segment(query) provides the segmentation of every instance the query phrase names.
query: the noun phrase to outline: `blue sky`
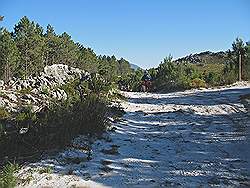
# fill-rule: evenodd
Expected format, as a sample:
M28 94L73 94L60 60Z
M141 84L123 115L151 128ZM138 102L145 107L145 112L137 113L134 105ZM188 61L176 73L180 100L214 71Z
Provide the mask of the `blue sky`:
M133 63L145 68L157 66L164 57L171 53L176 58L184 56L193 53L209 50L214 51L227 50L235 38L239 36L245 41L250 40L250 0L70 0L66 1L60 0L45 0L41 1L35 0L2 0L0 7L0 14L5 16L4 21L0 23L0 27L7 27L10 31L22 16L26 16L42 25L45 28L48 23L54 26L57 33L68 32L74 40L92 48L98 54L114 55L119 58L123 57Z

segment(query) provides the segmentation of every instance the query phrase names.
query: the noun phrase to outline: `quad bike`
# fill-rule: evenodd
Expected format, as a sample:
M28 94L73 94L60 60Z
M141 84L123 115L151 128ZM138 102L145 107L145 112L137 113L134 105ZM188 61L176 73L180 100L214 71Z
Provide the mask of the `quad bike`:
M152 83L151 81L142 81L141 86L141 91L143 92L147 92L151 91Z

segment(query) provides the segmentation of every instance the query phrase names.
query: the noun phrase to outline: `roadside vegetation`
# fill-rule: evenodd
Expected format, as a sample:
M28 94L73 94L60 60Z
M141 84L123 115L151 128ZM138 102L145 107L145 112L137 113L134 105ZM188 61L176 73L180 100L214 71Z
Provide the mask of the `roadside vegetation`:
M154 90L159 91L172 91L189 89L193 88L208 87L231 84L239 80L239 58L241 58L242 63L241 68L242 69L241 74L242 74L241 79L244 80L250 80L250 44L248 43L245 44L241 39L237 38L232 45L232 50L228 50L227 52L221 52L217 53L209 54L204 57L200 54L198 56L192 56L198 58L189 60L188 58L181 60L174 61L171 55L165 58L161 64L155 69L150 69L150 71L153 76L153 84ZM241 57L239 57L240 53Z
M0 159L1 163L0 183L0 187L14 187L16 182L14 166L10 165L10 162L15 163L20 163L39 159L42 153L52 150L58 150L62 149L66 146L70 145L72 140L79 135L86 135L90 137L98 138L111 126L107 117L120 115L116 111L120 112L118 107L110 105L111 100L116 96L111 93L109 88L99 83L104 81L101 77L94 78L83 82L79 80L75 80L67 84L62 86L68 96L67 100L60 101L53 99L50 100L49 105L44 107L40 112L33 112L31 105L24 106L19 112L13 113L9 113L5 108L0 108Z
M241 80L250 80L250 43L245 43L238 37L232 44L232 49L225 52L219 52L215 53L209 52L204 52L197 54L187 56L176 60L170 55L164 58L164 59L157 68L152 68L148 70L148 71L152 77L152 86L151 91L164 92L168 92L189 89L194 88L209 87L213 87L223 85L231 84L239 80L239 57L241 60L241 75L242 73ZM134 91L140 91L140 79L143 74L143 70L137 70L136 72L131 74L126 77L123 77L123 82L129 88Z
M18 169L18 165L16 164L8 163L7 165L3 167L0 171L0 188L10 188L15 187L15 186L17 182L17 178L15 177L15 173L16 173Z
M31 105L24 106L19 112L10 114L8 111L3 108L0 109L0 148L1 152L0 155L1 163L4 163L8 161L13 161L28 157L34 154L40 155L44 150L51 149L58 149L67 145L75 137L80 134L87 134L91 136L99 136L109 128L108 116L116 115L114 109L115 107L110 107L111 99L116 96L110 92L110 88L104 86L106 84L99 84L104 80L100 78L94 78L84 82L79 81L74 81L62 86L66 92L68 97L67 100L60 101L51 99L48 106L46 106L38 112L33 112Z

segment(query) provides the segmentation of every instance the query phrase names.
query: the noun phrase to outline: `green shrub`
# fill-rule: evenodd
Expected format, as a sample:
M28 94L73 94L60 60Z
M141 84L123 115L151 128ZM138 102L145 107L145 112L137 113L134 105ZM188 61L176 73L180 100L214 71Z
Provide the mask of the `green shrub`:
M24 94L30 94L32 89L33 88L24 88L20 90L19 89L19 93Z
M0 107L0 119L6 119L10 117L10 113L5 109L6 108Z
M8 96L4 93L0 91L0 97L5 98L9 99L8 98Z
M43 87L42 90L42 92L40 93L47 95L49 95L49 89L47 87Z
M51 174L53 171L53 167L49 166L39 169L39 173L41 174L46 173Z
M134 91L140 91L141 87L141 79L143 75L144 74L142 69L140 69L136 70L136 71L122 76L117 79L117 84L118 82L119 87L121 90Z
M90 93L94 93L96 95L104 97L111 89L115 87L113 82L111 82L105 79L102 75L98 74L91 74L91 78L92 79L88 80L88 89L92 92Z
M15 173L16 173L18 169L18 165L10 163L3 167L3 168L0 172L0 188L11 188L15 187L15 186L17 182L17 178L15 177Z
M24 107L19 114L17 114L16 118L15 118L17 122L21 122L34 121L36 120L36 114L32 112L32 107L33 106L29 105L25 107Z
M0 145L1 143L1 138L4 133L4 128L3 124L0 123Z
M13 129L10 132L6 131L6 134L1 134L0 151L0 159L7 156L11 159L22 155L22 153L27 153L27 149L30 153L50 149L61 148L70 143L72 139L81 134L98 135L102 134L108 127L109 125L107 116L109 112L109 109L107 105L107 101L95 94L89 94L82 100L78 100L73 102L69 100L59 102L57 101L52 102L50 106L36 114L31 111L31 107L26 107L17 115L15 119L7 123L12 125ZM28 130L24 132L21 131L24 127ZM8 150L4 149L8 146Z
M205 79L206 83L210 85L211 86L215 86L220 84L220 81L219 74L215 72L209 72L206 76L205 74Z
M78 103L77 107L78 113L75 114L75 119L77 119L80 117L84 118L78 122L77 123L81 124L81 125L84 130L85 131L91 133L99 133L105 131L107 124L107 114L108 110L106 102L98 96L94 94L92 94L87 96L86 100L80 103ZM80 123L83 121L85 124ZM75 112L75 109L72 111Z
M78 101L80 98L79 91L77 90L81 89L77 87L81 85L80 82L79 78L78 80L76 80L78 79L74 80L68 83L61 86L60 85L60 89L64 90L66 92L67 96L67 100L70 102Z
M199 88L206 87L205 81L199 78L196 78L192 80L190 86L193 88Z

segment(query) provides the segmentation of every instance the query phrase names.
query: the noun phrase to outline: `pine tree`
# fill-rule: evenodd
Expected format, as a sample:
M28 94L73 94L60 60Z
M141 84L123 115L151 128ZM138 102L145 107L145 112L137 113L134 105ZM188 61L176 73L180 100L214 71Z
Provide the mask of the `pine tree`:
M245 65L241 65L245 63L243 62L245 59L246 54L246 50L247 50L245 45L242 39L238 38L235 38L237 39L233 42L232 47L235 60L234 60L238 65L239 76L239 80L241 80L242 76L241 73L242 75L242 70L243 66L245 69ZM243 72L245 72L244 70Z
M19 57L19 53L15 43L11 36L11 35L6 29L2 29L0 32L0 79L4 79L5 82L8 82L15 73L16 71L17 64Z
M45 53L45 66L48 65L50 65L60 63L59 61L60 53L60 39L56 34L53 27L49 24L47 27L47 29L45 35L46 50Z
M70 66L75 66L77 62L79 50L77 47L77 46L71 38L72 37L65 32L61 35L59 36L60 40L60 47L58 54L59 52L60 57L58 59L60 63L66 64Z
M28 17L23 17L17 25L15 25L14 32L14 38L17 46L20 52L20 54L19 75L22 76L26 77L32 74L36 74L40 71L41 71L44 66L45 62L45 57L44 53L45 49L45 43L44 38L42 34L43 30L42 29L39 25L29 21Z
M92 49L90 48L86 48L82 45L78 43L77 44L79 50L78 53L78 58L76 66L77 67L87 71L91 73L97 73L98 71L98 60L96 55Z
M118 74L121 75L125 75L131 73L132 71L131 67L128 61L122 58L119 60L118 61Z
M246 75L247 80L250 80L250 42L247 42L246 45L246 55L245 68L244 68Z

